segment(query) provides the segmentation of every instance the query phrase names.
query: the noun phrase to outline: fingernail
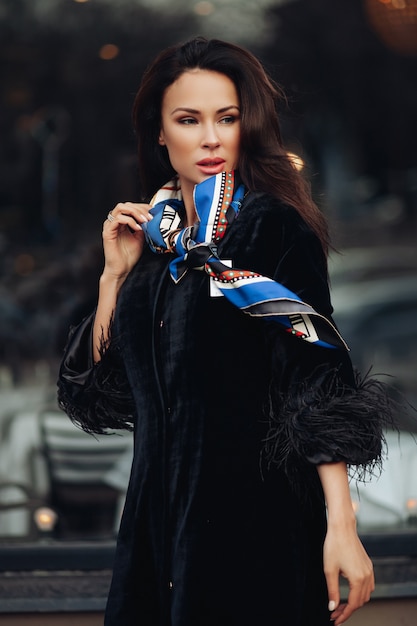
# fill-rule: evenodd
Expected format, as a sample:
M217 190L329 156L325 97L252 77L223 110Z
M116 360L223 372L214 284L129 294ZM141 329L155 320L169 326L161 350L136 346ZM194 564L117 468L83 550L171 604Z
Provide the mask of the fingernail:
M329 600L328 606L328 610L330 611L334 611L336 608L336 602L332 600L330 602Z

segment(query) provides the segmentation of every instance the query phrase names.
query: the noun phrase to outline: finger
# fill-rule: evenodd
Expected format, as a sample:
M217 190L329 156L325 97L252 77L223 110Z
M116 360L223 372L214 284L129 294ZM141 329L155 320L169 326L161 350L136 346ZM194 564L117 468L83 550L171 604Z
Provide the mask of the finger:
M141 225L132 218L122 217L118 219L113 221L105 220L103 224L102 234L104 238L111 240L116 240L124 231L128 231L130 234L135 236L143 232Z
M141 230L141 224L149 221L153 218L149 213L150 208L149 205L129 203L120 203L115 206L113 210L109 212L103 226L103 232L116 233L121 225L128 227L132 233Z
M141 224L147 221L146 217L140 218L137 216L133 216L126 214L109 212L107 217L103 224L103 234L108 234L113 236L118 234L121 227L128 228L132 234L142 230Z
M339 582L339 575L337 571L333 571L331 572L325 572L327 586L328 592L328 600L329 598L328 609L332 614L338 606L340 601Z
M346 606L345 602L344 604L339 604L339 606L331 613L330 617L331 621L335 624L339 624L339 618L343 613ZM343 623L343 619L342 619L340 623Z
M350 590L347 603L339 606L337 610L331 616L334 621L335 626L340 626L350 618L353 613L367 602L369 601L372 590L373 590L372 585L369 586L366 585L362 586L354 587Z
M341 611L338 611L333 617L332 615L332 620L334 620L334 626L340 626L346 622L353 613L358 607L355 608L346 604L342 605L340 605L340 607Z
M350 580L350 589L348 599L348 603L357 606L361 606L370 600L370 597L375 588L375 578L372 564L370 561L366 571L362 573L364 574L355 580Z
M150 214L151 206L143 203L138 203L126 202L124 203L120 203L115 207L111 213L116 216L122 214L131 216L140 223L152 220L152 215Z

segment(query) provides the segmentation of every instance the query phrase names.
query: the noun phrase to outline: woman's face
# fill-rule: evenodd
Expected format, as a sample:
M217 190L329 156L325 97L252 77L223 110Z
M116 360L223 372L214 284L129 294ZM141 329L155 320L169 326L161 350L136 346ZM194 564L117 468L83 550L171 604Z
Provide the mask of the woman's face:
M190 197L196 184L220 172L235 169L238 163L240 140L240 104L234 83L224 74L208 70L194 69L183 73L177 80L166 89L163 97L161 111L161 126L159 140L160 145L166 146L171 164L179 177L184 198Z

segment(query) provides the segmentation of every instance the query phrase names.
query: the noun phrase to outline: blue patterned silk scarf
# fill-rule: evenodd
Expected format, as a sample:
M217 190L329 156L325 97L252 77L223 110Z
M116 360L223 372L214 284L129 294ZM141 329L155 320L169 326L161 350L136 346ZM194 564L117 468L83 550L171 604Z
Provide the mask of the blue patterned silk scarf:
M237 173L231 171L212 176L194 187L194 201L198 221L192 226L183 228L182 223L185 213L178 181L174 179L159 190L151 202L153 219L142 225L149 247L156 253L172 253L176 255L169 266L172 279L176 282L180 281L189 269L196 269L205 271L223 296L235 306L248 315L278 322L286 332L316 345L328 348L347 348L346 344L332 323L282 284L252 271L230 267L217 256L217 244L223 237L228 227L238 215L245 192L244 186L239 182Z

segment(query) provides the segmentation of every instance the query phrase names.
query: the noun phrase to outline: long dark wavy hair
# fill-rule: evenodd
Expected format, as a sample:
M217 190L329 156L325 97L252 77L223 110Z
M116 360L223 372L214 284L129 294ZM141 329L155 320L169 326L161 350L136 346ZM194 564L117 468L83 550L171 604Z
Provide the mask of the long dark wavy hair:
M268 192L295 208L318 236L327 254L329 240L327 222L312 199L309 184L293 165L283 144L278 115L278 109L285 97L282 91L267 74L259 60L252 54L240 46L216 39L208 40L202 37L196 37L188 42L170 47L160 53L144 74L140 87L136 95L133 108L133 122L138 141L139 173L144 200L149 200L156 191L175 174L170 162L166 148L158 143L161 123L161 106L165 90L185 72L195 68L219 72L231 79L237 90L241 111L241 133L238 171L248 190Z

